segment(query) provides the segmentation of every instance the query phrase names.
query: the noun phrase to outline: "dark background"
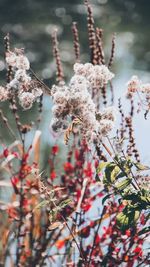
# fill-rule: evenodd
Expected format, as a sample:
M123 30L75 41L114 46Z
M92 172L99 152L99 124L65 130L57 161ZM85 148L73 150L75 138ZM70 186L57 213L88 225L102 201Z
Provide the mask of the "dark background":
M0 58L3 59L3 38L8 31L10 33L13 45L20 47L25 47L33 67L36 71L40 72L41 76L49 81L49 78L53 77L54 67L52 56L51 33L56 24L58 28L59 36L61 43L62 58L64 62L67 62L66 67L67 67L69 63L73 63L72 48L72 37L70 28L73 21L78 21L80 32L81 47L83 55L83 58L86 58L88 53L87 44L86 11L82 0L57 0L53 1L49 0L0 0ZM149 30L150 22L149 15L150 5L150 1L146 0L91 0L91 4L93 5L93 11L97 25L103 28L105 32L105 41L110 38L112 32L117 32L118 36L125 32L132 33L132 45L130 45L130 51L134 57L133 64L137 69L144 70L148 70L150 66ZM126 52L124 50L124 58L121 59L125 61ZM68 69L66 69L66 74L68 73Z

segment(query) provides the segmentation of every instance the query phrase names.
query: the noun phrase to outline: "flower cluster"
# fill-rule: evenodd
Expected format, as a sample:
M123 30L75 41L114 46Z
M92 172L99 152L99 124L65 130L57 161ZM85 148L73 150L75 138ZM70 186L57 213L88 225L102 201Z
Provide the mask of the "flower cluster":
M114 76L115 75L111 72L109 70L106 65L94 65L90 63L83 64L77 63L74 66L74 71L76 75L80 75L86 78L89 82L91 87L94 88L101 88L105 86Z
M25 70L29 70L30 66L30 64L27 58L24 54L24 50L22 49L16 49L16 47L13 53L12 51L6 52L6 61L8 65L14 68L19 69Z
M134 93L139 90L140 86L141 86L141 82L137 76L132 76L130 80L128 81L127 86L127 96L128 98L132 97L133 93Z
M6 53L6 62L8 66L12 68L14 75L13 79L4 87L0 86L0 101L4 101L8 99L12 96L11 95L15 93L18 97L21 106L26 110L26 109L30 109L37 98L41 96L43 93L41 84L36 80L31 78L28 74L27 72L30 68L30 64L29 61L25 55L23 49L15 49L14 52L10 51Z
M114 75L109 71L107 67L102 65L100 66L97 65L95 66L90 63L82 64L76 63L74 66L74 70L75 74L71 79L69 84L67 87L65 84L53 85L51 92L53 99L54 106L52 110L53 114L53 119L51 123L51 126L54 131L63 130L67 128L68 124L67 120L69 115L72 118L79 118L82 125L81 129L82 133L88 141L92 141L100 138L108 134L111 130L115 119L114 112L114 108L110 107L106 109L101 113L97 113L94 101L92 99L90 91L94 84L95 83L100 85L98 86L104 86ZM93 79L89 78L93 75Z
M147 96L146 97L150 96L150 83L147 83L145 84L141 82L143 81L139 80L138 76L132 76L130 80L128 81L127 86L127 97L130 98L134 95L135 92L143 93Z

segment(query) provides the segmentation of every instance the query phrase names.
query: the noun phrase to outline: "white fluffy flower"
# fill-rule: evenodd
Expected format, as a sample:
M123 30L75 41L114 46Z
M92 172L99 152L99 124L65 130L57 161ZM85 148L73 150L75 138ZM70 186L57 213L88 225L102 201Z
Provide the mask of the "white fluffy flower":
M81 75L74 75L71 79L69 84L71 92L73 93L74 92L86 91L88 86L86 78Z
M94 65L91 63L86 63L84 64L85 74L86 78L87 77L92 73L94 73Z
M92 87L98 87L96 86L103 87L109 82L114 76L115 75L111 72L110 71L107 66L103 65L93 65L90 63L83 64L77 63L75 63L74 68L75 75L80 75L87 78L87 79L90 83Z
M24 109L26 110L31 108L33 104L34 100L35 102L35 97L32 93L28 92L24 92L19 95L19 100L20 104L23 108Z
M17 90L19 87L19 82L15 77L14 79L10 81L7 85L8 90L9 89L13 89Z
M25 56L20 54L20 55L17 56L16 61L16 68L25 70L29 70L30 66L30 64L28 58Z
M75 63L73 69L74 69L74 73L77 75L81 75L85 77L89 76L94 69L94 67L93 69L94 65L90 63L80 64L82 63Z
M10 51L6 53L6 63L10 66L15 67L16 65L16 61L17 57L15 53Z
M114 127L114 123L110 120L105 119L100 121L99 132L103 135L101 136L106 136L113 128Z
M60 91L56 92L53 96L53 100L54 104L61 104L65 103L66 105L68 98L69 100L69 95L67 91L61 92L63 91Z
M56 86L56 85L53 86L51 91L53 99L54 105L52 111L54 118L52 121L52 130L56 131L65 129L64 124L64 122L67 122L67 115L71 116L76 117L81 119L81 132L89 142L106 135L111 131L115 117L114 113L114 109L110 107L102 112L98 121L96 114L96 107L89 90L96 86L102 87L110 80L114 77L114 74L110 72L106 66L102 65L101 66L97 65L95 66L90 63L83 64L77 63L74 66L74 70L75 74L70 81L69 86L64 85L64 84Z
M68 122L66 120L54 118L51 120L50 127L51 130L52 128L52 131L57 132L61 130L63 130L67 129L68 125Z
M132 76L130 80L128 81L127 86L127 95L126 93L127 98L131 98L135 92L137 92L145 94L147 102L148 100L149 102L150 92L150 83L147 83L143 84L141 80L139 80L138 76Z
M24 54L24 50L22 49L16 49L15 47L14 52L10 51L6 53L6 61L8 65L13 67L13 69L14 79L9 82L6 86L6 90L10 91L15 88L16 92L14 92L18 95L19 101L21 105L24 109L28 109L32 107L33 102L43 94L43 92L41 84L35 79L31 79L31 78L26 71L30 69L30 64L28 59ZM62 85L61 88L62 90ZM57 87L56 90L58 89Z
M65 105L60 105L62 104L58 105L54 105L52 108L52 110L53 116L57 118L61 118L65 117L66 114L67 116L68 111L69 110L67 110Z
M144 93L149 94L150 92L150 83L145 83L147 84L142 84L141 87L141 92Z
M51 92L52 96L54 105L52 109L53 116L58 119L59 117L59 120L64 119L64 117L68 115L69 113L69 109L68 101L70 98L70 89L64 84L60 85L57 86L53 84Z
M22 69L20 69L16 71L15 75L15 79L22 82L29 83L31 80L31 78L28 74L27 76L26 70Z
M0 87L0 101L2 102L7 100L8 98L8 91L5 87L1 86Z
M73 67L74 73L77 75L81 75L85 76L86 72L85 71L84 64L76 63L75 63Z
M95 65L93 68L93 72L87 77L90 82L91 82L92 86L98 86L102 88L103 87L114 77L114 74L113 73L109 71L108 67L104 65Z
M28 59L27 58L27 57L22 54L17 54L13 52L10 51L6 53L6 61L8 65L18 69L28 70L30 68L30 64Z
M141 83L141 82L138 77L139 76L132 76L130 80L128 81L127 86L128 93L133 93L140 89Z
M65 92L69 90L68 85L67 87L64 83L61 85L53 85L51 89L51 95L54 96L56 92L60 92L61 90L61 92Z
M117 112L115 107L111 106L106 108L102 111L101 115L101 119L105 119L113 121L117 120L116 119L116 112Z
M32 93L35 97L36 98L40 97L43 93L43 92L41 88L34 88L32 91Z

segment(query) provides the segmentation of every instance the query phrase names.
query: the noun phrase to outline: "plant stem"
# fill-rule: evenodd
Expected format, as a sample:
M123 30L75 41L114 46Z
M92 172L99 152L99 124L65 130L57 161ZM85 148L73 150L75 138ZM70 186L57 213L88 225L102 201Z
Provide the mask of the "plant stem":
M87 266L88 267L90 267L91 258L92 258L93 251L95 247L95 244L98 233L100 228L103 216L106 210L106 208L104 205L103 209L100 220L99 219L99 223L94 237L93 244L89 258L89 260Z

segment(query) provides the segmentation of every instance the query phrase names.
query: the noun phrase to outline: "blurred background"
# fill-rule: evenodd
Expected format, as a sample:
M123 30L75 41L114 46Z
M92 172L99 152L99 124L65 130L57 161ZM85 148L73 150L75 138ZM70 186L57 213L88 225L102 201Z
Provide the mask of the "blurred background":
M4 83L5 75L4 52L3 39L6 33L10 33L12 47L25 47L26 54L31 62L32 68L37 74L42 79L50 86L54 82L55 74L55 63L52 56L52 47L51 34L57 26L60 43L61 57L64 64L65 75L67 80L71 76L74 59L71 26L73 21L77 21L78 24L82 58L83 62L89 61L88 50L86 16L86 9L82 0L26 0L0 0L0 77L1 83ZM96 25L104 29L104 40L106 57L109 57L111 44L112 33L116 32L117 36L115 60L112 71L115 73L114 85L116 96L123 95L126 89L126 83L132 75L138 74L143 81L148 81L148 72L150 68L150 58L149 31L150 21L149 17L150 1L144 0L91 0ZM42 122L44 146L49 147L54 141L49 133L48 125L50 121L51 113L51 103L49 97L44 98L44 118ZM22 122L33 120L37 117L36 106L32 110L25 112L20 111ZM5 135L6 139L10 141L10 136L3 128L2 122L0 127L1 133L1 137ZM2 106L13 124L13 119L9 113L8 108L8 102ZM136 136L140 141L141 131L137 131ZM149 128L143 123L142 128L144 132ZM143 149L143 144L139 143L139 149ZM143 157L148 157L145 153ZM139 115L136 120L139 121Z
M51 34L54 28L58 27L59 38L61 42L61 51L63 63L73 63L72 44L72 37L70 28L73 21L77 21L79 26L80 31L81 49L83 57L87 57L86 53L88 52L86 21L86 10L83 4L83 0L58 0L54 1L50 0L0 0L0 70L2 71L4 67L3 60L3 38L8 31L10 33L13 45L19 47L24 47L35 71L40 73L41 77L48 80L52 78L54 73L55 68L52 57ZM146 0L91 0L91 2L96 23L100 27L104 29L105 35L106 51L107 51L111 37L111 33L116 32L117 34L117 45L116 62L122 66L126 65L141 70L148 70L150 66L149 29L150 22L149 18L150 2ZM69 70L66 67L66 76Z

